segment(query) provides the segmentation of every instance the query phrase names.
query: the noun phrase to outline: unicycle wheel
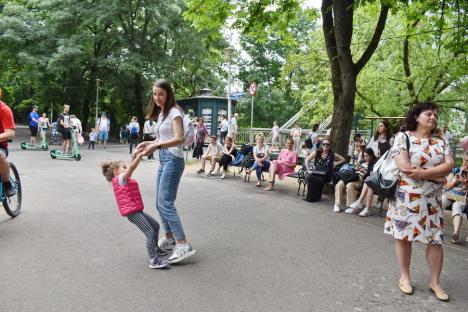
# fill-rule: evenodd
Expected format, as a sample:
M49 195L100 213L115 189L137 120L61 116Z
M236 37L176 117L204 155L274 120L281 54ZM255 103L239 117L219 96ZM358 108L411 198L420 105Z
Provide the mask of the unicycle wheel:
M22 192L20 178L18 171L14 164L10 162L10 181L16 186L16 191L15 195L8 197L3 189L3 195L4 197L3 202L3 206L7 214L13 218L19 215L21 209L22 199Z

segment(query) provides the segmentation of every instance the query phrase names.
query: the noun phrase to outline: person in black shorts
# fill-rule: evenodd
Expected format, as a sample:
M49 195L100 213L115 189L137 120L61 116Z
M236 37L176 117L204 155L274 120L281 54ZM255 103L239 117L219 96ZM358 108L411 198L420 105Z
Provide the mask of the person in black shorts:
M72 145L71 147L72 128L70 122L70 115L68 114L70 106L66 104L65 103L63 113L61 113L58 120L59 124L59 125L63 139L63 153L67 153L67 149L71 154Z

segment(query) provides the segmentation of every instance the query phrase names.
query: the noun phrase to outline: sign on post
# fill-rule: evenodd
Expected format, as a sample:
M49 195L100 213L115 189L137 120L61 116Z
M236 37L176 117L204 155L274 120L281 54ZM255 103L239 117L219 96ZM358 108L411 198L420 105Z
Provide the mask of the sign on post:
M251 82L249 86L249 93L252 97L251 112L251 123L249 139L250 143L253 143L253 117L254 101L254 97L256 93L256 89L257 87L255 82Z
M251 96L255 96L256 94L256 84L255 82L251 82L249 88L249 93Z

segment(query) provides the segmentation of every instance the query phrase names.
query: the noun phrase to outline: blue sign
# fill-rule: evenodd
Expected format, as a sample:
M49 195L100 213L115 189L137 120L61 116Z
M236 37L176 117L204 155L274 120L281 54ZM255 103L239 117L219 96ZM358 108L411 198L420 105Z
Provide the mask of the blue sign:
M244 96L244 92L240 91L239 92L235 92L231 93L230 97L232 98L230 99L236 100L240 100L238 99Z

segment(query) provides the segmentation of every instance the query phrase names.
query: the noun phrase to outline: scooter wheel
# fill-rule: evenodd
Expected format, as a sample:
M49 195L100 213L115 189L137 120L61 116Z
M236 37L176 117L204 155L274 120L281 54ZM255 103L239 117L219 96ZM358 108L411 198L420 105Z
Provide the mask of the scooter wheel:
M25 150L26 150L26 146L25 143L22 143L20 144L22 149Z
M81 160L81 156L82 155L78 154L77 155L75 158L76 161L80 161Z
M56 157L54 153L56 150L52 150L51 152L50 150L50 155L52 159L56 159Z

